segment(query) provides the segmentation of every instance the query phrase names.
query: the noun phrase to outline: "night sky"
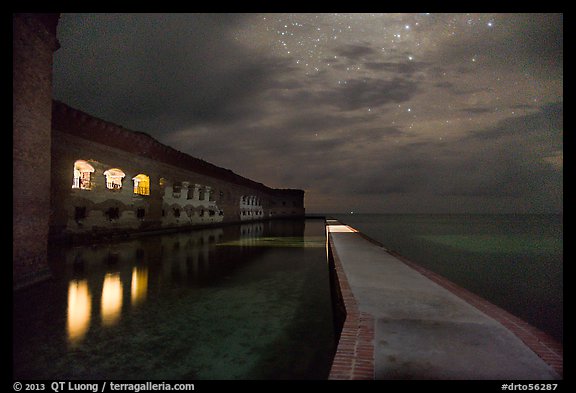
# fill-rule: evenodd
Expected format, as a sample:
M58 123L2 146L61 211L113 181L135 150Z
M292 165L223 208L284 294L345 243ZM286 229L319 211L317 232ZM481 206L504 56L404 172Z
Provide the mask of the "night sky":
M54 97L78 109L133 130L146 132L163 143L272 187L305 189L307 212L426 213L525 213L562 212L563 192L563 18L561 14L412 14L62 14L57 32L61 46L54 57Z

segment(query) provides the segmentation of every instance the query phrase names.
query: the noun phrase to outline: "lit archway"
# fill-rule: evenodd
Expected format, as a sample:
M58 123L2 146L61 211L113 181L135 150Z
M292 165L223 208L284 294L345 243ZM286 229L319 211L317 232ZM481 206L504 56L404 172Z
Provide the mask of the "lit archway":
M83 160L77 160L74 164L74 178L72 188L75 189L80 189L91 190L91 174L95 171L93 167L87 162Z
M134 192L135 194L144 195L149 195L150 193L150 180L149 176L143 174L139 174L133 178L132 179L134 183Z
M113 168L103 172L106 177L106 188L113 190L118 190L122 188L122 180L125 176L125 173L121 170L117 168Z

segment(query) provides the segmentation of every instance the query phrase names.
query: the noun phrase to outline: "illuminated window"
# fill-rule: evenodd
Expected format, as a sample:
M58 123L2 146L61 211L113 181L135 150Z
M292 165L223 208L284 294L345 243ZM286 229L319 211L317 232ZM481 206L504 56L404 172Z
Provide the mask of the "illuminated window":
M74 178L72 188L90 190L91 188L91 175L94 171L94 168L84 160L77 160L74 164Z
M149 176L143 174L139 174L133 178L132 179L134 183L134 192L135 194L144 195L150 195L150 181Z
M120 190L122 187L122 180L125 176L125 174L122 170L115 168L105 171L104 174L106 177L106 187L111 190Z

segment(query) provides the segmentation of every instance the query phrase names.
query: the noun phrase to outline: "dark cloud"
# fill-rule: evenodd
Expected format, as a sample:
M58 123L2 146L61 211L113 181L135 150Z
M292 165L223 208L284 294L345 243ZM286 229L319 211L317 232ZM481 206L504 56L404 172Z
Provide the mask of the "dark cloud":
M418 72L424 71L427 67L429 63L413 61L395 62L370 61L364 63L364 67L371 70L376 71L385 71L397 74L410 76Z
M378 195L384 198L394 194L413 195L417 194L449 198L455 197L476 198L504 198L521 199L530 196L539 201L537 207L543 209L561 209L562 197L562 171L546 162L545 157L562 150L561 140L562 128L562 103L544 105L537 113L503 120L494 126L474 132L468 137L445 140L417 140L413 143L387 147L367 150L355 158L360 169L353 173L343 174L338 177L338 183L345 182L347 195L357 194ZM336 186L335 182L324 181L323 186L326 190Z
M467 73L474 72L475 68L470 64L471 58L476 58L477 64L508 70L516 70L521 73L530 72L546 78L561 78L563 65L563 14L507 14L504 22L495 25L493 29L485 29L482 33L466 34L462 31L458 40L447 40L441 43L434 55L433 62L443 64L444 66L457 65L456 69L461 73Z
M387 79L383 78L363 78L342 80L336 85L324 87L320 82L315 89L309 88L295 89L278 94L274 98L284 105L301 110L312 108L335 108L342 111L353 111L361 109L376 108L389 104L405 102L417 95L422 90L419 81L405 77L393 76ZM334 118L334 113L328 112L325 116ZM298 118L302 115L298 113Z
M563 102L556 102L542 106L538 112L532 113L524 116L512 117L503 120L493 127L481 130L474 131L469 134L468 138L479 140L494 140L499 141L503 138L507 138L516 141L524 142L528 140L532 142L544 143L554 149L558 149L562 147L563 131Z
M453 89L455 88L455 84L451 82L445 81L441 81L443 82L438 82L433 84L434 87L436 87L444 89Z
M276 83L276 76L289 74L292 68L287 62L276 58L254 58L236 44L231 35L235 26L247 17L241 15L179 14L142 15L116 15L100 18L98 26L80 31L65 31L67 24L91 25L94 15L78 15L76 20L64 20L61 41L68 34L74 35L70 43L58 51L56 65L54 83L57 98L83 108L89 112L131 128L153 133L175 130L196 124L237 121L254 111L244 107L270 85ZM222 53L226 53L228 61L222 61Z
M338 56L343 57L347 59L355 62L361 59L376 53L376 51L373 47L368 44L349 44L334 48L333 52Z
M454 167L457 172L462 171L461 175L455 174L459 181L443 191L443 195L464 196L487 196L491 197L506 196L519 197L529 195L538 195L544 199L555 201L556 208L562 194L562 171L546 162L546 158L562 150L562 103L555 103L542 107L538 112L522 116L508 118L498 122L495 126L473 132L466 138L461 139L458 143L467 149L466 162L459 161Z
M482 202L499 211L523 207L562 211L563 110L561 85L562 71L562 15L495 15L494 27L455 25L464 15L418 16L419 26L412 24L415 15L407 17L411 24L409 33L397 15L370 22L370 16L297 15L268 17L240 14L64 14L59 27L60 48L55 54L54 97L91 114L135 130L143 131L182 151L274 187L304 188L320 207L328 195L342 201L341 210L370 200L375 208L386 206L393 211L409 206L402 201L411 199L419 209L452 210L455 201L470 201L466 207L482 211ZM511 100L507 95L512 79L519 84ZM494 123L507 110L520 113ZM533 98L552 103L536 108ZM462 123L463 113L474 117L474 122ZM399 26L403 38L391 42ZM301 18L299 26L288 23Z
M470 114L477 114L490 113L494 112L494 109L492 108L480 107L472 107L470 108L466 108L459 110L462 112Z
M405 78L395 77L391 79L379 79L373 78L351 79L345 81L341 86L329 91L325 91L318 96L319 100L342 110L354 110L362 108L374 108L393 103L405 102L414 97L420 90L420 86L415 81Z

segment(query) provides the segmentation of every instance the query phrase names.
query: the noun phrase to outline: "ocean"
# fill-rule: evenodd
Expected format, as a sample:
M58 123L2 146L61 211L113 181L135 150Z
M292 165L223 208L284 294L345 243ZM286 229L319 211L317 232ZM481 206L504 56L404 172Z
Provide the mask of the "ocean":
M545 332L563 343L563 215L433 215L411 214L328 214L344 223L353 227L414 262L442 276L497 305Z

